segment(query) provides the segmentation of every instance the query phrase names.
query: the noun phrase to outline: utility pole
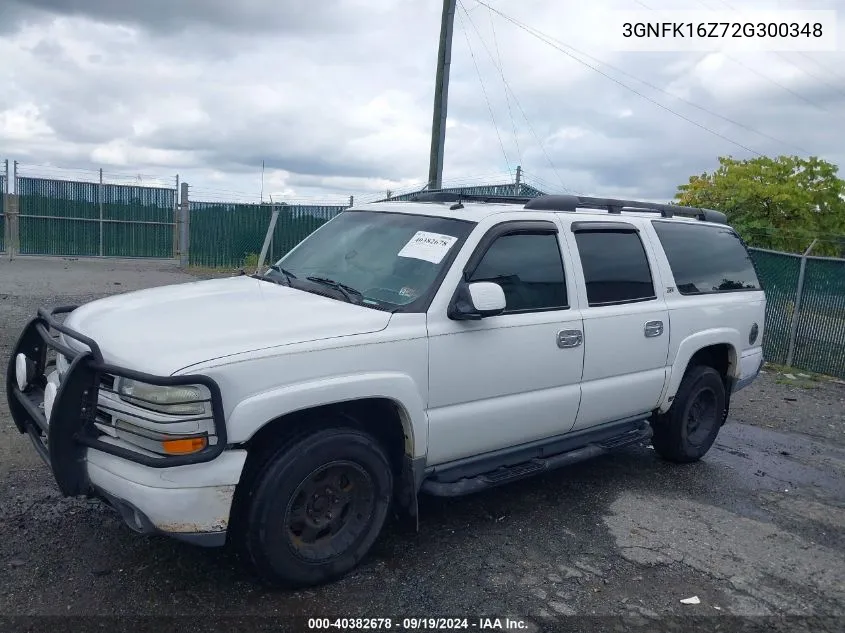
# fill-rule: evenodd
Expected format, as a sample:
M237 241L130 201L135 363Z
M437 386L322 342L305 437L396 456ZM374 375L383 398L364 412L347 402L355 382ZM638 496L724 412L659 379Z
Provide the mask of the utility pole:
M440 189L442 185L448 93L454 20L456 7L456 0L444 0L442 13L435 92L428 187L430 189Z

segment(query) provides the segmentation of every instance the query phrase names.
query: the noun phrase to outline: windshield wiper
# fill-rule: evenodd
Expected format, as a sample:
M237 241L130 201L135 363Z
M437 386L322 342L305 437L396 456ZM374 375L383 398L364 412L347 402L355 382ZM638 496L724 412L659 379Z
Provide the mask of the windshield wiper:
M315 283L328 286L338 290L344 295L348 302L359 304L363 301L363 293L354 288L336 281L329 278L316 276L309 276L306 279ZM352 296L356 296L356 300L353 300Z
M270 281L284 285L291 286L291 280L297 278L294 274L274 264L268 268L284 275L284 283L266 274L252 274L251 277L258 279Z
M282 268L275 264L272 264L269 268L284 275L289 285L290 285L292 279L297 279L296 275L286 269Z

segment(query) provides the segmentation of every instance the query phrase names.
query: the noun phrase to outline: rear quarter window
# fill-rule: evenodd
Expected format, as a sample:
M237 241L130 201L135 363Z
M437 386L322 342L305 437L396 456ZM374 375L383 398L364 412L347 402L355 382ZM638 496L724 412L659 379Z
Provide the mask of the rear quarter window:
M762 290L761 285L749 253L738 234L731 227L655 220L653 225L666 255L679 293L683 295L690 295L726 292Z

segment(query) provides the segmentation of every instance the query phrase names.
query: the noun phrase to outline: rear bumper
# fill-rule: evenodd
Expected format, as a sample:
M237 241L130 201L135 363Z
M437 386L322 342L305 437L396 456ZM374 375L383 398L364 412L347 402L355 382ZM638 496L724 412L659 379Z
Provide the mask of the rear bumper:
M226 434L220 391L216 383L206 376L154 376L105 363L96 342L64 326L54 315L73 311L74 306L42 311L24 329L12 352L7 373L6 392L11 415L19 432L29 435L37 452L50 468L61 492L66 496L93 496L101 498L117 509L129 527L141 533L162 533L203 545L221 545L224 541L233 496L246 456L245 450L226 450ZM206 448L190 455L162 456L135 450L103 433L103 403L98 396L117 376L159 385L202 384L210 391L211 429ZM46 379L54 366L50 356L55 350L70 362L57 387ZM21 353L27 360L26 385L21 390L16 375L16 360ZM89 349L81 352L66 344L69 337ZM45 395L48 391L53 399L52 407L45 407ZM52 330L60 332L63 336L55 337Z

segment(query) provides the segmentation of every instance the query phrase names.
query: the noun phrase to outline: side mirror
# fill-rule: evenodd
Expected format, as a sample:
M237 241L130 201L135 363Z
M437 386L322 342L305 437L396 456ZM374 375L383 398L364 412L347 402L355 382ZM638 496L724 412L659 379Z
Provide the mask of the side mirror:
M448 315L451 319L460 320L475 320L500 314L506 309L506 300L503 289L498 284L490 282L476 282L467 284L462 282L459 287L455 299L449 308Z

